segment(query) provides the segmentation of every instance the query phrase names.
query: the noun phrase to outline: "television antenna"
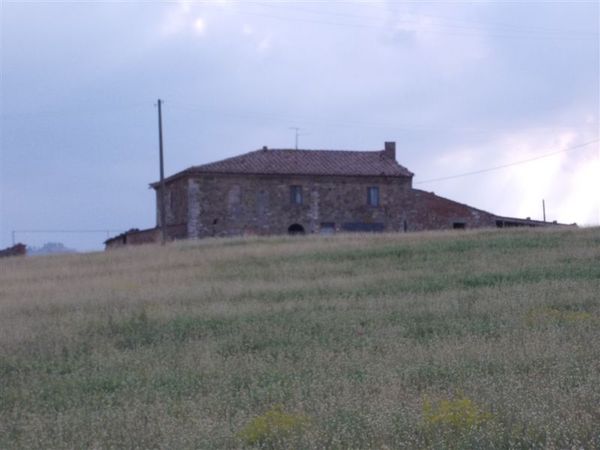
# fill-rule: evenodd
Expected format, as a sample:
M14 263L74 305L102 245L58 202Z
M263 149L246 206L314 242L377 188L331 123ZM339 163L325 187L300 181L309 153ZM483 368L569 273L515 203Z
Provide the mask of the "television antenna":
M298 150L299 140L299 136L302 136L310 134L308 133L300 133L301 128L299 127L290 127L290 129L295 131L295 150Z

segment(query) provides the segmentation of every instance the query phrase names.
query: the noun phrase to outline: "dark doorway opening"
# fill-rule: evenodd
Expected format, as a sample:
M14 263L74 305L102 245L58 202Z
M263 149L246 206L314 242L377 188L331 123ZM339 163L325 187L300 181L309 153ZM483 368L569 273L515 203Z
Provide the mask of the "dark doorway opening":
M288 234L291 235L304 235L305 231L303 226L299 224L293 224L288 227Z
M453 225L453 229L464 229L466 228L466 224L463 222L454 222Z

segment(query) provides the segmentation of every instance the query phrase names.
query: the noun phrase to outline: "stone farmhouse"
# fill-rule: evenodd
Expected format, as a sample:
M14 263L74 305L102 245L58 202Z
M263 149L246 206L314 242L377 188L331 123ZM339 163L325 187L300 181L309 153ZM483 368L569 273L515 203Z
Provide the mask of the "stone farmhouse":
M212 163L190 167L165 179L165 196L167 235L169 239L182 239L227 236L353 232L399 232L490 227L529 226L542 226L555 224L534 220L503 217L414 188L412 183L413 173L397 162L395 142L386 142L383 151L349 151L327 150L262 149ZM157 227L149 230L132 230L105 241L107 248L158 241L160 234L160 184L156 182L149 185L156 190L157 216Z

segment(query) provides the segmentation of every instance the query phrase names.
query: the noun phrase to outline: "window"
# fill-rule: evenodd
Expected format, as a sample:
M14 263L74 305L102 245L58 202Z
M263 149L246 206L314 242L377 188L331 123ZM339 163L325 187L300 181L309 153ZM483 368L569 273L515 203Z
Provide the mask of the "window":
M379 188L377 187L368 187L368 196L367 201L368 205L373 206L379 206Z
M385 231L385 225L382 223L376 223L354 222L347 223L342 223L342 230L348 232L381 232Z
M326 234L324 235L334 234L335 232L335 223L331 222L322 222L320 226L320 234Z
M297 185L294 185L290 186L290 196L291 204L295 204L300 205L303 203L302 188L302 186Z

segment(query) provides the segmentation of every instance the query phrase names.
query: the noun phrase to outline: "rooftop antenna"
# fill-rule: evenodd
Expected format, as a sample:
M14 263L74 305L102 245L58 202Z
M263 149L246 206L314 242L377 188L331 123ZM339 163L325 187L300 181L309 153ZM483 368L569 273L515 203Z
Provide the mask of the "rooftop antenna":
M295 150L298 150L299 131L301 129L298 127L291 127L289 128L295 131Z
M301 136L309 134L310 133L300 133L301 128L299 127L290 127L290 129L295 131L295 150L298 150L299 138L299 136Z

